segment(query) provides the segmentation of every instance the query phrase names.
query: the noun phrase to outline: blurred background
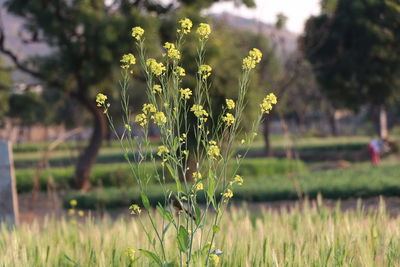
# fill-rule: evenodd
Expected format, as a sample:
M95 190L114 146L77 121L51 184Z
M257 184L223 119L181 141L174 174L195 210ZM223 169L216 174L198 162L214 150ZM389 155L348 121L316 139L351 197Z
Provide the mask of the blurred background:
M163 42L174 40L178 20L188 16L196 24L206 22L211 24L213 33L208 43L207 61L213 68L211 95L218 104L237 95L237 78L241 70L241 59L255 46L263 52L263 60L253 76L243 128L249 129L248 121L255 116L261 96L273 91L279 99L276 109L264 119L255 142L240 170L247 182L235 194L235 201L259 202L273 206L293 200L316 197L320 193L329 199L347 199L351 207L359 197L371 199L372 205L380 194L395 202L400 194L399 142L400 138L400 3L395 0L302 0L267 0L201 0L162 1L151 0L0 0L0 139L12 141L22 220L50 213L62 214L71 199L78 199L78 209L93 209L97 212L125 207L139 198L128 166L118 144L108 128L104 115L95 105L95 94L102 92L110 96L112 116L119 118L119 60L124 53L136 53L129 29L139 25L145 29L148 53L154 57L160 57ZM189 37L184 46L183 64L188 72L184 85L193 88L196 66L191 58L196 52L194 35ZM143 78L138 68L129 93L133 111L138 113L146 98ZM149 125L153 148L158 146L159 133L157 127ZM162 197L161 191L155 184L151 199L156 200ZM141 134L132 122L135 136ZM238 154L244 148L237 145Z

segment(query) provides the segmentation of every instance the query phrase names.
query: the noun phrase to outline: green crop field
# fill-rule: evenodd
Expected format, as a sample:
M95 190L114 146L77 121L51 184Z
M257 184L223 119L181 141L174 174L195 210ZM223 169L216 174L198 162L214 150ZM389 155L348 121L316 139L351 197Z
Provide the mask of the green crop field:
M321 206L313 206L306 203L301 208L297 207L290 211L277 212L265 210L250 212L247 206L230 209L222 219L221 231L217 236L215 247L224 251L220 258L220 266L346 266L400 266L400 219L390 217L382 206L378 211L367 213L359 209L344 213L337 207L331 211ZM153 250L141 228L136 217L129 218L127 214L113 221L109 218L97 219L80 219L76 224L75 217L59 219L46 218L42 224L36 223L23 225L10 231L3 227L0 232L0 266L128 266L129 261L124 252L126 248L135 248L138 261L132 266L153 266L138 249ZM177 242L175 230L171 228L167 234L167 247L173 247L173 243ZM167 251L169 262L176 264L177 256L171 251ZM142 212L143 219L146 224L146 216ZM158 226L162 224L159 217Z

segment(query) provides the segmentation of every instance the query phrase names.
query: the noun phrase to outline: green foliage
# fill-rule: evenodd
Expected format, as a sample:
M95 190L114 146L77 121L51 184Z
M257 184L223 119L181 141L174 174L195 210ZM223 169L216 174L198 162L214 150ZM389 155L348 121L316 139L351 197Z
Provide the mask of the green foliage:
M285 174L293 172L307 172L307 168L303 162L299 162L286 160L270 159L248 159L243 161L243 164L238 172L242 175L248 177L262 177L265 175ZM124 163L120 164L97 164L90 177L91 183L96 187L129 187L134 186L134 181L128 164ZM72 189L74 184L73 168L68 167L66 168L53 168L43 170L39 177L40 190L46 190L49 186L53 186L58 189ZM36 173L36 169L31 168L27 169L16 169L17 188L19 192L28 192L32 190ZM155 171L149 164L145 164L145 172L154 176ZM158 162L156 171L160 173L162 172L160 164ZM154 183L157 181L153 180L150 182ZM170 176L167 181L171 181Z
M339 0L333 14L324 14L308 19L303 40L305 54L312 64L314 68L318 82L331 101L338 107L359 108L362 104L383 105L389 105L397 102L400 96L398 88L399 84L400 66L400 7L399 1L393 0L384 1L378 0L372 0L368 1L360 0L349 1L345 0Z
M355 167L344 169L323 171L293 175L264 175L253 177L246 177L246 182L242 186L235 189L235 196L232 201L240 201L242 200L254 202L274 201L283 200L294 200L298 198L298 193L295 186L297 180L300 185L302 194L312 199L317 197L321 193L324 197L332 199L343 199L357 197L366 198L380 196L400 196L400 182L398 178L398 165L392 164L376 167L372 167L368 164L361 164ZM64 201L66 207L71 199L77 199L80 208L91 209L100 207L107 208L117 208L140 200L140 195L137 189L127 189L108 188L110 189L98 190L88 193L73 193L67 196ZM162 191L159 186L153 185L149 191L148 197L153 206L154 206L163 199ZM203 202L204 198L199 196L198 202Z
M2 57L0 57L0 119L7 113L8 109L8 103L9 91L12 85L11 72L11 70L3 70L4 66Z

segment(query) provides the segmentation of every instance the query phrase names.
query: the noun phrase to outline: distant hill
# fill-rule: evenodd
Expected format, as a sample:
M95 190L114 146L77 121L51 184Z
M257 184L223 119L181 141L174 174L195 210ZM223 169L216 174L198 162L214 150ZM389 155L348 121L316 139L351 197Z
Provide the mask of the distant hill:
M257 33L263 34L269 37L271 41L272 41L277 53L282 56L292 52L297 49L297 43L298 35L289 31L285 30L279 30L274 27L274 25L269 24L252 19L249 19L224 12L219 14L211 14L215 20L224 22L231 26L239 29L251 31Z

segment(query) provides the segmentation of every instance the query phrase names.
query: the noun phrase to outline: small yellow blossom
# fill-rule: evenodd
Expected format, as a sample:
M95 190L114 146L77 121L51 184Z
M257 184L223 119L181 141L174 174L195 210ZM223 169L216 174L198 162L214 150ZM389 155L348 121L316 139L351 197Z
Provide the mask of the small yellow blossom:
M235 117L230 113L226 113L226 115L222 117L222 119L226 124L227 126L231 126L234 122L235 121Z
M175 60L179 60L181 57L180 51L176 49L175 45L172 43L166 42L164 45L165 50L166 48L167 54L167 55L170 59Z
M185 141L187 137L186 133L183 133L180 138L179 137L180 142L184 142Z
M233 179L234 183L237 183L238 185L242 185L244 181L242 177L239 175L235 175L234 180Z
M161 93L162 92L162 88L161 85L157 84L156 83L153 87L153 93Z
M193 177L195 181L203 179L202 178L202 176L200 172L193 172Z
M78 200L72 199L69 203L71 207L73 207L77 206L78 202L76 201Z
M154 121L155 124L159 126L160 126L164 125L167 121L167 119L164 113L162 112L156 112L152 117Z
M132 28L132 37L133 37L137 40L141 40L142 37L144 33L144 30L140 27L136 27Z
M182 19L179 22L181 28L177 30L178 33L183 32L181 33L186 34L190 33L191 29L193 25L192 21L190 19L186 18Z
M124 127L127 131L131 132L132 130L130 125L129 124L125 124Z
M224 198L229 199L233 197L233 193L231 189L228 188L225 193L222 194Z
M211 28L209 24L204 23L200 23L198 28L197 29L197 33L200 37L201 40L205 40L208 39L209 35L211 32Z
M130 211L131 209L131 214L133 215L140 214L141 212L141 208L136 204L134 204L130 206L129 209Z
M130 53L128 54L123 55L122 59L119 61L122 63L121 68L123 69L127 69L132 65L136 64L136 59L133 54Z
M211 253L210 258L212 262L215 266L218 265L220 260L218 255L214 254L212 254Z
M241 139L241 144L244 144L245 142L245 140L243 139Z
M166 69L164 65L160 62L159 64L154 58L148 58L146 62L146 66L150 68L150 70L153 74L157 76L161 76L164 72Z
M265 97L260 105L261 109L261 112L264 114L269 114L273 107L272 105L276 104L277 103L277 99L275 95L272 93L271 93Z
M174 74L177 76L183 77L186 76L186 72L184 68L177 66L174 71Z
M200 74L201 78L201 79L206 80L211 74L212 69L211 66L207 65L200 65L199 67L198 74Z
M126 256L131 260L129 261L133 261L135 259L135 255L136 251L132 248L127 248L126 250L125 248L125 252Z
M253 136L255 137L259 134L257 132L253 132Z
M181 87L180 91L181 95L181 99L186 99L184 100L190 99L191 94L192 96L192 92L189 88L183 89Z
M158 150L157 155L159 156L163 156L161 155L165 154L169 153L169 150L166 146L162 145L160 146L158 146Z
M219 147L218 146L216 142L215 141L211 141L210 140L208 149L207 154L213 159L214 159L221 156Z
M231 99L226 99L226 102L227 108L231 110L235 108L235 102Z
M152 104L144 104L142 110L144 114L155 113L156 111L156 107Z
M191 107L190 111L192 111L199 120L203 122L207 121L208 113L204 110L202 105L199 105L195 104Z
M256 65L256 64L261 62L262 54L260 50L256 48L253 48L250 52L249 50L249 54L247 57L243 59L243 64L242 68L247 70L254 69Z
M145 127L143 126L147 125L148 121L147 120L147 116L143 113L139 114L138 114L135 119L135 122L139 123L140 126Z
M85 213L83 212L85 211L79 210L78 213L79 216L82 217L83 217Z
M204 189L204 186L202 182L201 182L197 184L195 188L196 191L200 191Z
M98 107L102 107L101 106L105 105L107 98L107 96L101 93L98 93L96 97L96 102Z
M75 213L75 209L69 209L69 215L74 215Z

